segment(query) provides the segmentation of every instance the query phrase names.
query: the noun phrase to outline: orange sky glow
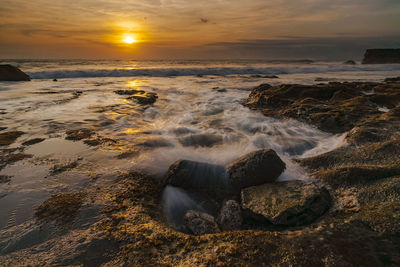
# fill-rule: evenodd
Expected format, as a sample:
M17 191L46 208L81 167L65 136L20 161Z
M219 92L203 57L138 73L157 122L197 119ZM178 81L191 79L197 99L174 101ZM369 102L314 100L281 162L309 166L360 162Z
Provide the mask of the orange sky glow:
M329 43L333 40L352 40L356 38L377 42L381 40L382 46L392 46L399 45L400 27L400 1L394 0L300 0L296 1L280 0L229 1L225 0L214 1L152 0L145 1L133 0L126 1L84 0L79 1L49 0L26 1L22 0L3 0L0 9L0 58L132 58L143 59L174 58L257 57L256 50L252 55L249 51L253 46L260 50L283 46L303 45L314 40L324 40ZM127 38L131 38L133 42L126 42Z

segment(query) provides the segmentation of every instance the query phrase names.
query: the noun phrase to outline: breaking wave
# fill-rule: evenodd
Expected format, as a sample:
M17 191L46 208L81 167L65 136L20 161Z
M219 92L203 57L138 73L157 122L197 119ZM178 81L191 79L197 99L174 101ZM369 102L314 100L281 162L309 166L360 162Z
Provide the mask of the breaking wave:
M349 66L337 64L333 65L317 65L304 64L302 65L285 65L266 67L218 67L196 68L149 68L127 69L109 69L75 70L55 70L47 71L27 72L31 77L35 79L64 78L119 77L137 77L141 76L160 77L187 76L200 76L213 75L217 76L234 75L270 74L278 74L315 73L344 72L371 71L383 71L400 70L400 64L386 65L363 65Z

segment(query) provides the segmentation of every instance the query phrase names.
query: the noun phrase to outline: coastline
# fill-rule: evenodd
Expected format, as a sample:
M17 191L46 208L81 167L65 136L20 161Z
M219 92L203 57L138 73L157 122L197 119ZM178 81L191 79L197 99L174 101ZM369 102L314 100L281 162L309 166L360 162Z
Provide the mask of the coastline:
M321 155L297 160L299 164L308 169L315 179L327 186L333 198L334 205L324 216L310 225L270 231L244 230L197 236L188 235L175 231L166 224L160 207L161 187L153 178L137 173L121 174L112 187L92 189L74 194L52 197L42 205L46 210L54 212L37 214L38 235L47 233L48 241L30 248L26 248L0 257L6 265L75 264L103 263L107 266L167 265L181 266L278 265L294 264L304 266L333 265L337 266L350 265L398 265L400 261L399 249L400 203L400 156L398 152L400 147L400 81L389 81L382 83L333 83L312 86L290 85L269 86L262 85L252 90L246 105L266 115L281 118L294 118L335 134L346 133L347 145ZM93 221L88 225L81 225L87 218L88 211L94 212ZM385 111L379 111L382 106L386 107ZM65 213L61 210L69 206Z

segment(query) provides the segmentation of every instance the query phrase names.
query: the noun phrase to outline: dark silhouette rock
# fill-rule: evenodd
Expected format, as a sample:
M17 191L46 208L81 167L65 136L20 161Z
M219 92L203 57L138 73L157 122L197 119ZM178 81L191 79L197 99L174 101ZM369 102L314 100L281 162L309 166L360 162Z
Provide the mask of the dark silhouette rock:
M362 64L399 64L400 62L400 49L369 49L365 52Z
M214 217L206 213L201 212L192 210L189 210L185 215L183 221L185 226L189 232L195 235L199 235L216 233L220 232L220 231L216 222L215 221Z
M286 168L285 164L276 153L274 150L268 149L262 149L248 154L231 163L226 166L229 179L230 182L236 190L239 190L246 187L260 185L265 183L274 182Z
M291 181L287 182L273 183L243 189L241 193L241 201L244 212L254 220L263 222L268 221L275 225L294 226L298 226L308 224L314 221L325 213L331 205L332 200L328 191L323 187L319 187L312 183L299 181Z
M400 77L395 77L391 78L386 78L384 81L384 82L389 83L396 83L400 82Z
M344 64L349 65L356 65L357 63L353 60L348 60L344 62Z
M30 81L31 79L29 76L19 69L18 68L8 64L4 64L6 65L0 65L0 81Z
M220 225L221 230L224 231L237 230L241 228L242 224L242 217L241 208L239 204L239 203L234 200L227 200L223 205L217 220L219 225Z

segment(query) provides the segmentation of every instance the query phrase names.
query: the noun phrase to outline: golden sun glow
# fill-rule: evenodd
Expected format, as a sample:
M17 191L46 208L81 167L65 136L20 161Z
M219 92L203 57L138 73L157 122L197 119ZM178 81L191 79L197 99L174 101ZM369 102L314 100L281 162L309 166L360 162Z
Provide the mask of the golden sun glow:
M137 39L135 37L131 36L126 36L123 38L123 42L127 44L129 44L136 43L137 41Z

